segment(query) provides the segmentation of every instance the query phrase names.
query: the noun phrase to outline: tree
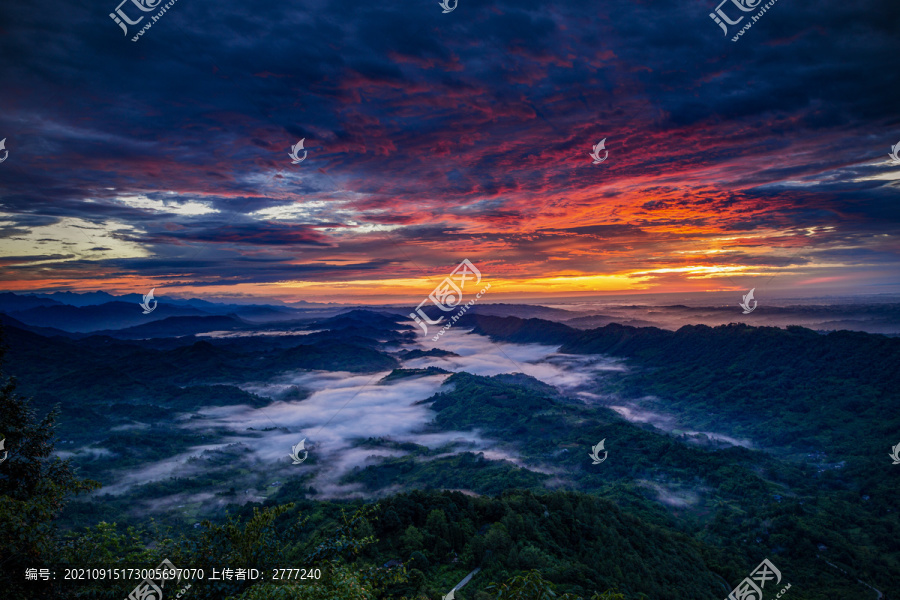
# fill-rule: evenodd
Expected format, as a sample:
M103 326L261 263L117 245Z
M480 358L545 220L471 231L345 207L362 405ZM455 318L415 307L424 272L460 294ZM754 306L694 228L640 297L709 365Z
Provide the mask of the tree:
M405 531L401 539L401 543L404 554L406 556L413 552L422 550L424 543L424 536L415 526L410 525Z
M429 534L439 539L447 540L450 536L450 530L444 510L436 509L430 512L426 520L425 528Z
M502 584L492 583L486 588L487 592L493 595L496 600L556 600L555 584L545 580L537 570L532 570L522 575L513 576Z
M411 554L409 561L409 565L411 569L417 569L423 572L427 571L430 566L430 562L422 552L416 551Z
M60 550L54 521L72 496L101 487L98 482L79 479L69 461L51 457L54 447L54 429L59 410L58 405L40 420L30 405L30 400L16 394L16 379L6 377L2 370L5 349L0 348L0 435L5 435L5 449L8 453L7 459L0 465L0 564L0 586L5 596L26 599L40 596L47 597L47 589L41 590L32 582L23 588L25 568L41 568L59 560Z
M382 519L382 525L385 531L392 532L402 528L402 522L394 509L388 509L385 513Z
M204 600L225 597L229 600L376 600L387 596L389 589L399 586L412 587L414 591L424 585L424 574L416 570L409 572L404 568L387 568L362 564L357 560L367 546L374 544L378 541L366 534L371 528L372 507L362 507L349 516L343 512L340 522L334 531L310 553L303 558L295 559L297 564L314 565L322 571L322 579L300 582L294 580L268 581L253 584L241 593L228 596L221 594L203 596ZM254 513L254 517L271 524L280 513L278 507ZM234 532L242 534L239 526ZM273 515L270 520L265 514Z
M502 584L492 583L485 590L496 600L583 600L578 596L570 593L559 595L556 591L556 585L544 579L538 570L531 570L522 575L518 575L510 578ZM608 590L600 594L595 592L589 600L625 600L625 596L614 590Z

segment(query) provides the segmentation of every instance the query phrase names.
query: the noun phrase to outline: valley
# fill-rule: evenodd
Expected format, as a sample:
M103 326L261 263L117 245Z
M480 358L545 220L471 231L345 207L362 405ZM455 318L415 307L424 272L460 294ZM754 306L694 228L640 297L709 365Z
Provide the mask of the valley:
M197 331L197 323L186 323L179 337L132 338L45 336L6 322L7 367L41 412L61 403L56 454L103 487L70 502L60 521L70 532L102 522L146 532L150 522L190 535L258 508L292 506L319 523L294 541L314 540L342 507L369 507L378 542L366 552L377 564L412 560L425 588L444 593L475 568L481 570L456 597L478 599L489 582L505 579L515 570L537 569L562 589L579 594L616 588L627 596L709 598L727 595L721 581L739 581L751 563L767 556L790 574L794 598L821 598L863 593L856 582L814 558L817 543L827 547L828 558L890 596L897 595L895 572L900 552L893 537L877 534L898 527L898 512L892 506L900 478L885 468L880 456L897 425L899 339L874 335L730 325L718 327L694 326L674 331L611 324L591 330L571 329L555 321L472 313L434 343L416 334L402 316L368 309L238 331ZM558 501L558 523L604 531L615 526L603 516L615 507L631 525L664 536L668 559L637 577L633 568L613 567L602 546L626 543L650 564L633 532L621 528L622 541L593 537L605 575L597 579L574 574L573 565L592 565L586 554L569 555L534 523L531 504L550 506ZM827 389L818 375L839 351L845 364L866 364L865 370L827 369ZM588 450L602 438L609 459L592 466ZM390 507L400 501L425 504L417 517ZM303 439L309 457L293 465L289 449ZM478 512L479 502L502 503L493 518ZM675 569L691 575L680 583L658 579ZM830 408L812 410L811 394L819 394ZM430 523L439 510L448 525Z

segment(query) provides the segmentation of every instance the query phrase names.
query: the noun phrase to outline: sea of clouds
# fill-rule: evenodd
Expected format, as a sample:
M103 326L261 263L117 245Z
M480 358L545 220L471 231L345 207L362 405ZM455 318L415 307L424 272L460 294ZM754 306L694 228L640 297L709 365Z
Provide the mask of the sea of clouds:
M311 483L321 498L364 496L360 485L340 482L348 472L381 462L385 457L404 455L404 451L362 443L369 438L382 438L401 443L410 442L449 453L480 452L489 460L503 460L537 471L550 473L545 466L524 463L514 447L492 439L477 430L434 432L427 427L436 414L425 401L439 391L449 375L444 374L395 380L386 384L379 383L389 372L362 375L346 372L302 371L285 373L272 381L245 383L241 388L273 401L260 409L244 405L204 408L182 418L180 426L216 435L220 443L198 446L185 453L132 470L113 485L104 487L103 493L121 493L138 484L175 476L191 476L204 468L196 459L238 443L246 449L239 458L251 471L265 475L239 485L265 485L267 480L282 481L298 475L313 475ZM598 356L574 356L557 354L558 346L499 343L454 327L434 343L428 338L409 349L440 348L460 355L451 357L422 357L403 362L403 368L439 367L450 372L464 371L484 377L507 373L524 373L565 391L573 392L587 385L602 371L623 371L622 362ZM300 465L293 465L289 456L292 447L304 439L309 458ZM286 392L298 388L308 391L309 396L301 400L284 400Z

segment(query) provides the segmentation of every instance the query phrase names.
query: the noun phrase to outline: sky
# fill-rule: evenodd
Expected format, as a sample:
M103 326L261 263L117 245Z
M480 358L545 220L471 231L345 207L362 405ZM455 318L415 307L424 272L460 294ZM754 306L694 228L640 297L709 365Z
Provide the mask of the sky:
M0 289L22 292L68 290L203 297L355 302L415 301L431 292L464 258L476 265L498 299L613 293L684 293L769 287L794 293L900 294L900 168L888 155L900 139L900 7L893 1L778 0L763 13L761 0L733 0L719 6L729 20L744 19L724 32L710 16L718 2L462 0L446 14L436 0L371 3L344 0L258 1L141 0L39 1L0 4L0 136L8 153L0 166ZM288 153L303 138L306 159L295 165ZM109 16L117 9L136 25L119 25ZM603 139L605 146L596 165L589 153Z

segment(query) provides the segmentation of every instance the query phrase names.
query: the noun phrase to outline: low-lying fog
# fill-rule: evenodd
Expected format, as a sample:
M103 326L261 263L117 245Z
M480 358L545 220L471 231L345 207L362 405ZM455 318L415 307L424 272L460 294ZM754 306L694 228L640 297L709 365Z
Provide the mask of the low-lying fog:
M581 329L600 327L613 323L642 327L651 326L674 330L686 325L703 324L714 326L732 323L745 323L749 325L782 327L797 325L820 331L848 330L891 335L900 334L900 304L896 295L881 295L846 297L784 297L782 292L767 289L765 284L754 289L753 310L747 315L739 305L745 294L756 284L748 283L747 288L739 291L696 294L652 294L625 296L609 296L600 298L547 303L543 306L572 312L572 318L547 317Z
M755 448L750 440L740 439L714 432L685 429L683 425L680 425L674 416L639 408L634 403L628 406L614 405L607 405L630 422L649 423L661 430L673 433L683 434L690 437L689 441L697 441L696 436L705 436L710 440L734 446L740 446L750 449Z
M180 426L218 436L220 443L195 447L189 452L131 471L114 484L103 488L101 493L120 494L139 484L176 476L188 476L213 466L196 464L191 458L224 450L235 443L247 448L237 458L253 470L266 474L266 480L285 480L296 474L314 474L311 484L323 498L362 495L360 486L340 483L341 478L355 468L376 463L384 457L404 455L404 451L362 444L369 438L385 438L395 442L410 442L449 453L471 451L482 452L487 460L505 460L536 471L551 473L547 466L523 463L515 448L484 436L480 431L428 432L427 427L436 414L427 404L418 404L438 392L449 374L398 379L382 385L378 382L390 372L362 375L345 372L288 372L273 381L242 384L244 390L272 399L272 403L260 409L247 406L208 407L182 417ZM435 344L426 337L426 343L409 349L441 348L460 355L451 357L422 357L403 362L402 368L438 367L451 372L465 371L476 375L489 376L505 373L524 373L572 394L604 371L624 371L622 361L596 356L557 355L555 346L496 343L485 337L468 333L460 328L452 328ZM299 465L293 465L289 456L292 447L304 439L309 458ZM286 393L298 387L311 393L304 400L284 400Z
M403 450L365 442L372 437L399 443L410 442L436 450L443 455L470 451L483 453L487 460L504 460L538 472L555 474L553 465L525 464L514 446L491 439L478 430L437 432L428 429L436 413L426 404L419 403L439 392L449 375L444 374L396 379L385 384L379 383L389 372L362 375L346 372L289 372L271 381L245 383L241 388L273 401L261 409L244 406L207 407L179 418L180 427L209 435L217 442L194 447L188 452L132 470L98 493L122 494L139 484L176 477L188 477L221 469L236 472L239 468L251 473L228 480L243 492L235 501L260 500L259 491L299 476L313 476L304 483L314 487L319 498L343 498L365 495L361 485L341 482L351 470L375 464L388 457L405 455ZM606 357L558 354L556 346L500 343L453 327L435 344L428 338L408 349L440 348L459 356L414 358L401 364L409 369L433 366L452 372L464 371L481 376L523 372L587 403L608 406L630 421L651 423L663 430L674 431L678 425L673 417L622 403L620 398L596 394L597 380L603 373L626 371L623 361ZM194 501L188 495L178 494L152 504L155 510L165 510ZM304 439L308 458L298 465L292 465L291 448ZM751 447L750 442L710 432L684 432L690 435L701 433L727 443ZM309 395L301 400L292 399L298 387Z

